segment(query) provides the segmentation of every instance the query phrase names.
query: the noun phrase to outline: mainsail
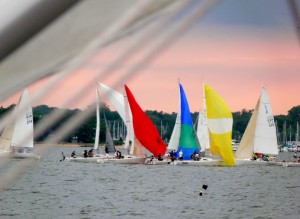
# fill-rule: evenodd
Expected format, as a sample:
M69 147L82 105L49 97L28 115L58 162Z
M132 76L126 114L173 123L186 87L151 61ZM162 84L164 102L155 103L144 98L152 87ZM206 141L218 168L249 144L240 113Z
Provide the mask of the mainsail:
M178 111L175 123L171 136L168 146L169 151L170 150L174 150L177 151L179 144L180 137L181 125L181 103L180 92L180 88L179 90L179 98Z
M110 132L110 128L108 123L107 122L106 117L104 111L103 113L106 129L106 147L105 151L108 153L113 153L115 152L115 148L112 137Z
M127 130L127 134L125 142L125 147L129 147L129 139L134 145L134 135L132 123L132 118L130 110L128 106L128 103L127 98L124 91L124 95L101 83L99 83L99 85L102 90L107 98L116 110L126 125Z
M31 108L29 93L27 89L24 89L24 90L20 98L18 103L15 108L13 114L15 113L17 115L15 120L12 125L7 126L4 130L0 138L0 143L2 147L1 148L7 149L11 146L16 147L22 147L33 148L33 119L32 106Z
M194 129L187 99L183 88L181 84L179 84L180 91L181 107L181 126L180 137L179 146L177 152L180 152L182 149L183 155L183 159L185 160L189 160L191 159L191 155L195 152L199 153L199 143Z
M207 117L206 102L206 98L205 94L204 85L203 86L203 111L199 111L198 121L197 128L197 136L201 146L201 151L203 152L208 149L210 148L209 134L208 130Z
M239 159L249 159L253 157L253 153L260 153L270 155L278 155L278 148L275 124L270 102L266 89L262 87L262 92L246 129L236 153L236 157Z
M235 166L235 158L232 149L232 125L233 123L232 114L229 108L221 97L208 85L204 85L205 91L207 112L208 126L211 143L210 141L210 149L211 153L215 156L220 155L226 165L231 166Z
M159 155L163 156L165 154L166 150L166 145L162 140L160 136L158 131L155 126L147 116L138 104L135 99L132 93L126 85L124 85L130 107L132 114L133 120L133 124L135 136L142 145L147 149L156 157Z

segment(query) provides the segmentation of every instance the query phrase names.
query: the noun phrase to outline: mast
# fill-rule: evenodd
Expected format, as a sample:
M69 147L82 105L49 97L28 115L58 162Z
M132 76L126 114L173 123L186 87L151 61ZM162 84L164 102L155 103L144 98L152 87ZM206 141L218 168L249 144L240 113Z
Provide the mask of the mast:
M296 131L296 140L295 138L296 142L299 142L299 124L297 120Z
M283 144L286 145L287 144L287 140L286 127L286 122L285 120L283 127Z
M100 124L100 117L99 96L100 96L99 93L98 89L96 87L96 126L95 137L94 148L96 151L97 149L99 154L99 141Z

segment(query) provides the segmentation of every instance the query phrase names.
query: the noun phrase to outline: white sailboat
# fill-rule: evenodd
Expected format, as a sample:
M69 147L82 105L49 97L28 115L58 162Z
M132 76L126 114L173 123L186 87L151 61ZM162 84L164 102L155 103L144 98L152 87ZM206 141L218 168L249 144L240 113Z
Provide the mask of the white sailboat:
M139 141L134 135L132 120L132 116L127 97L126 93L124 90L124 95L103 84L104 83L99 83L99 85L103 92L106 97L117 111L120 116L125 124L126 124L127 130L127 134L124 149L129 148L131 141L131 144L130 151L128 155L122 156L123 158L122 159L114 158L110 158L105 160L105 162L121 164L143 164L145 163L146 155L143 147Z
M66 161L71 162L82 162L87 163L92 162L96 162L100 163L105 161L104 159L110 158L114 158L114 155L109 155L109 153L114 153L114 149L113 142L109 129L109 125L107 123L106 118L104 113L104 117L106 126L106 136L107 154L101 154L100 155L99 150L100 122L100 98L98 89L96 89L96 125L95 138L94 147L93 149L98 152L92 157L77 157L79 156L74 157L70 157L66 158Z
M254 153L259 153L261 154L274 156L278 155L278 147L276 133L276 129L273 115L269 98L266 89L262 87L262 92L254 110L244 134L242 138L239 146L236 152L237 164L264 164L267 162L260 161L260 159L254 161L252 158Z
M0 157L23 158L31 158L38 159L41 157L32 152L34 146L33 141L33 119L32 106L31 108L29 93L25 88L12 114L17 116L16 117L13 122L4 129L0 138Z

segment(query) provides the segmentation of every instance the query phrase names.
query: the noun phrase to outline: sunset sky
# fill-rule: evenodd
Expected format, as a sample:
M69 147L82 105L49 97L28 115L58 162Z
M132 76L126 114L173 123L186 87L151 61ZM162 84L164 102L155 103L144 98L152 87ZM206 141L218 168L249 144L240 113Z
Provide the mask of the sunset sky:
M130 79L125 82L134 94L137 101L144 110L155 110L167 112L176 112L178 103L178 78L182 84L187 96L191 111L195 112L202 108L202 85L204 81L220 94L233 112L243 109L254 109L263 85L267 89L271 102L274 115L286 114L291 107L300 105L300 47L290 14L284 1L262 0L242 1L226 0L216 7L204 18L195 25L173 45L162 53L146 68ZM53 106L84 109L95 100L96 80L95 86L91 87L87 95L83 98L78 99L75 103L64 105L67 99L74 94L89 79L95 78L96 74L105 66L112 61L115 57L135 36L133 35L109 47L80 69L39 102L33 105L45 104ZM135 57L110 75L99 81L111 87L117 82L117 89L121 92L120 83L123 74L134 64L139 57ZM29 87L31 93L37 92L44 84L48 83L50 79L45 79ZM0 104L4 106L17 102L20 92Z

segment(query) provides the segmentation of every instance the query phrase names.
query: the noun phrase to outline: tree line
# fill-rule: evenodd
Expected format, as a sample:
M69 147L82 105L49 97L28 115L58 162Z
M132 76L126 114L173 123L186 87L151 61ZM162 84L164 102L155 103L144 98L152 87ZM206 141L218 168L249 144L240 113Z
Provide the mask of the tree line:
M35 142L41 142L43 141L52 134L74 115L83 111L79 109L63 109L55 107L50 107L46 105L42 105L33 107L33 114L34 124L36 124L44 118L48 117L52 112L57 111L63 112L64 114L63 118L56 122L40 135L35 137ZM167 113L161 111L151 110L144 111L147 115L156 126L163 139L167 142L170 139L177 115L177 112ZM93 143L95 138L96 122L96 108L94 114L67 136L63 140L63 142L73 142L75 141L79 143ZM278 133L282 136L284 124L286 122L287 131L287 135L291 137L294 141L296 137L296 129L297 121L300 121L300 105L292 107L289 111L287 115L280 115L274 116L274 118L278 128ZM233 139L240 140L246 128L252 114L253 110L248 110L244 109L233 113ZM107 104L101 102L100 119L100 144L105 142L106 125L104 121L104 113L108 121L122 124L122 120L117 112L110 109ZM0 119L16 106L12 105L6 108L0 106ZM194 124L197 122L198 112L191 113ZM115 143L120 145L123 140L121 136ZM94 106L87 106L90 107L97 108Z

